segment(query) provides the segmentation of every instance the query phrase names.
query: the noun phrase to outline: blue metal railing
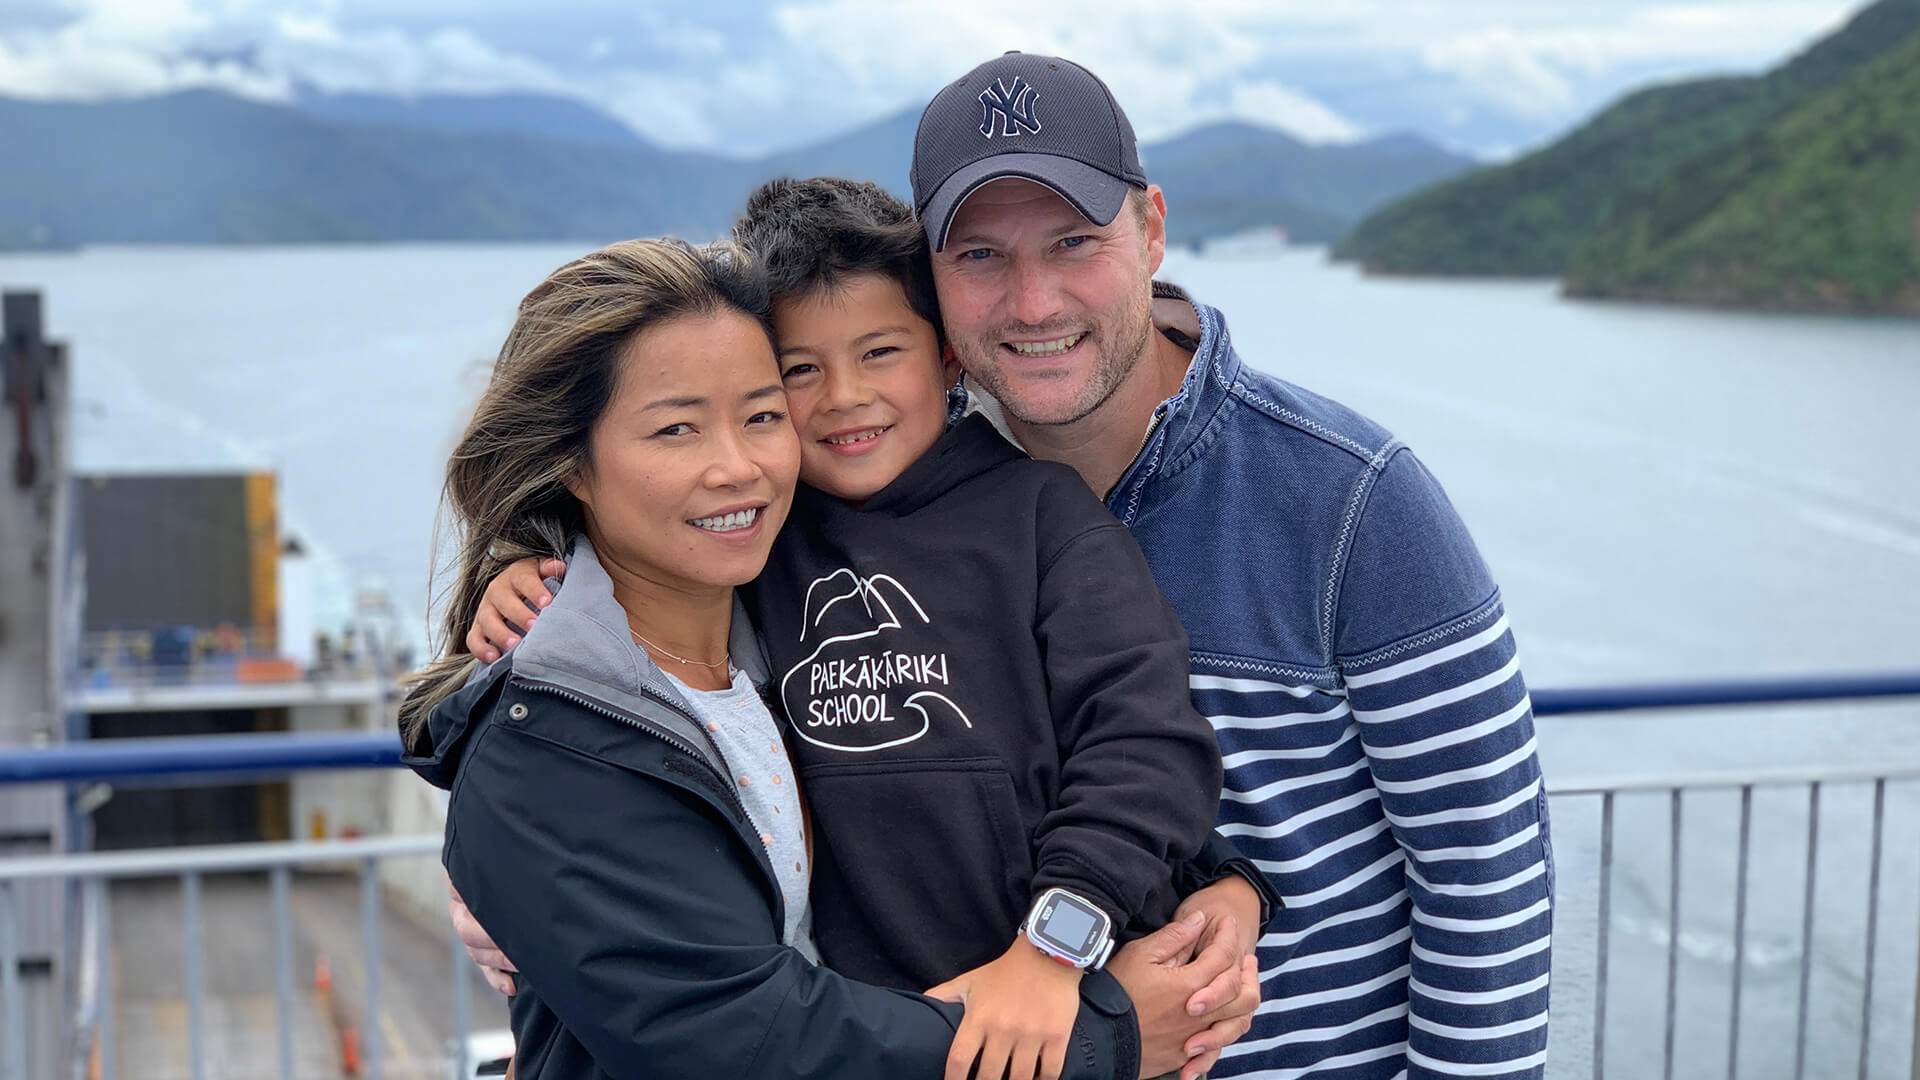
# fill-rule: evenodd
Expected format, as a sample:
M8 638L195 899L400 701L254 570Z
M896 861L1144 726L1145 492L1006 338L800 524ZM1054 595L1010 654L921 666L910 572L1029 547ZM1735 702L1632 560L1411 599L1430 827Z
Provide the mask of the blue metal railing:
M1740 794L1739 869L1732 893L1735 913L1727 1077L1738 1076L1749 879L1748 859L1755 788L1799 786L1808 790L1805 879L1801 921L1799 999L1795 1037L1795 1079L1808 1074L1809 1011L1807 993L1812 967L1812 932L1820 854L1818 818L1822 786L1859 780L1873 784L1872 853L1865 952L1867 977L1860 1015L1860 1072L1865 1078L1872 1039L1872 969L1876 947L1887 784L1920 782L1920 765L1910 762L1844 769L1822 768L1693 777L1647 774L1576 784L1554 792L1557 797L1599 797L1600 805L1597 947L1593 994L1592 1075L1601 1076L1605 1067L1616 796L1628 791L1667 791L1670 799L1670 886L1666 910L1667 988L1662 1076L1674 1076L1677 1023L1675 978L1681 937L1682 796L1705 788L1735 786ZM0 749L0 784L132 780L224 774L271 777L312 770L390 768L400 764L400 740L389 732L332 732L123 739ZM1534 713L1543 716L1655 709L1689 709L1920 696L1920 672L1538 690L1533 693ZM0 925L12 907L10 877L58 872L98 890L120 871L107 864L122 855L50 856L41 862L0 859ZM450 953L454 984L463 986L464 954L455 942ZM429 853L438 841L430 837L387 838L383 843L417 844ZM1920 1080L1920 1015L1916 1015L1912 1076ZM17 985L0 994L0 1014L19 999ZM373 890L373 864L363 866L363 890ZM176 854L134 853L134 858L167 859ZM458 1029L465 1029L465 1004L458 1004ZM185 870L183 882L204 871ZM104 911L104 892L94 898ZM287 867L275 870L284 883Z
M1920 696L1920 671L1729 680L1642 685L1534 690L1531 695L1536 716L1659 709L1772 704L1911 696Z
M0 750L0 784L78 781L220 773L280 775L309 770L383 768L400 765L400 746L397 736L388 733L328 732L130 738L81 741L37 747L14 747Z
M305 770L386 768L400 765L400 743L393 733L348 732L189 736L101 740L0 749L0 784L98 780L120 778L244 772L259 775L281 775ZM1715 707L1920 696L1920 672L1890 673L1535 690L1531 695L1536 716L1661 709Z

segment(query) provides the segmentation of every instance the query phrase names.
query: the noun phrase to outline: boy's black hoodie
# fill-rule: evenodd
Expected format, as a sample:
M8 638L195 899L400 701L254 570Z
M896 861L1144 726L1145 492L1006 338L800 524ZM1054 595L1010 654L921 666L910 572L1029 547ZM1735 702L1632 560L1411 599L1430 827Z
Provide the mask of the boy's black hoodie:
M1034 897L1050 886L1066 887L1107 909L1123 939L1167 922L1176 904L1175 867L1201 849L1217 813L1222 766L1211 726L1189 704L1187 640L1130 535L1070 469L1027 458L976 415L955 423L929 451L861 508L802 486L794 513L754 591L753 602L793 737L789 741L814 824L813 927L824 962L852 978L908 990L921 990L998 957L1011 944Z

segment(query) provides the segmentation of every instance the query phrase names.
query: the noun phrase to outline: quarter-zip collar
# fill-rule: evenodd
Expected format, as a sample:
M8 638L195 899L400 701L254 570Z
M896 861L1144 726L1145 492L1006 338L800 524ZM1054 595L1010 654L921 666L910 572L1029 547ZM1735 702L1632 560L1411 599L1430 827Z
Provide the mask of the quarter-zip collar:
M1196 302L1177 286L1154 282L1154 297L1179 299L1193 306L1202 332L1179 391L1155 407L1148 437L1106 499L1108 507L1123 523L1131 525L1139 512L1143 491L1156 476L1182 468L1203 451L1224 406L1241 376L1241 361L1233 347L1225 323L1218 309Z

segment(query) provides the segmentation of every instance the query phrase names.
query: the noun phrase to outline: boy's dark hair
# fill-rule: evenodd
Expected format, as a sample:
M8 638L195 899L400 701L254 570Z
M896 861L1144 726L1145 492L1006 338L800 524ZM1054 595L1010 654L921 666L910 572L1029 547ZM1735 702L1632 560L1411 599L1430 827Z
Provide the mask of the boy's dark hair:
M838 288L852 275L874 272L899 282L912 309L932 325L941 343L945 338L932 277L925 233L908 207L875 183L830 177L808 179L781 178L765 183L749 197L746 211L733 227L734 240L754 256L766 273L772 298L776 301Z

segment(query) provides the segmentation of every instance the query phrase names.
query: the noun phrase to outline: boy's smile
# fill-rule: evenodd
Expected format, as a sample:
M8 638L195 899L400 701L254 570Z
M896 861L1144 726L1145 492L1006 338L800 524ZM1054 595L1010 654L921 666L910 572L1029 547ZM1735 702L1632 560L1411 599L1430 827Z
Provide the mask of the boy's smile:
M934 327L913 310L900 283L881 273L860 273L835 286L776 301L773 312L781 369L794 425L802 444L801 480L825 492L855 502L866 500L889 484L936 442L946 425L945 391L951 380Z

